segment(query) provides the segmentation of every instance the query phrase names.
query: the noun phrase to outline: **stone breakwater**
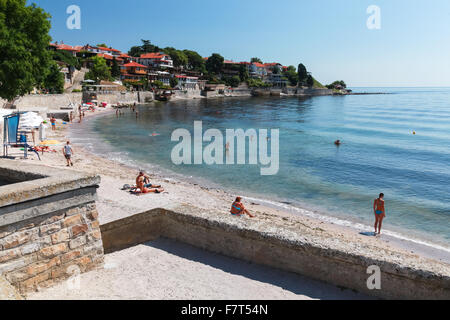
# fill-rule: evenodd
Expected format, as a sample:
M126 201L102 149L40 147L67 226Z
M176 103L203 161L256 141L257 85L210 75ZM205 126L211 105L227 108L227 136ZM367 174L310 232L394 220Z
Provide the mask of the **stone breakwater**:
M171 210L156 209L109 223L101 226L104 249L108 253L164 237L183 242L202 249L251 262L291 272L381 298L390 299L450 299L450 265L426 259L419 259L413 255L400 255L396 252L367 245L340 241L324 230L313 229L307 225L286 220L283 224L265 223L243 218L237 219L216 211L201 210L190 206L183 205ZM374 265L381 269L381 290L371 290L367 288L368 268Z
M93 269L103 264L103 247L95 202L96 189L100 181L99 177L41 166L31 166L8 160L0 160L0 175L2 179L14 183L0 187L0 275L21 292L25 293L50 286L57 282Z

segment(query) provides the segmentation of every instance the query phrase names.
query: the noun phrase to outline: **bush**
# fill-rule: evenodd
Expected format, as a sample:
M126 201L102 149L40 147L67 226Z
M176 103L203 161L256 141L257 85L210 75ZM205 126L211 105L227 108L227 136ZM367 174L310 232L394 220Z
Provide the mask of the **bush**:
M272 85L263 81L260 79L248 79L247 82L248 86L252 88L264 88L271 87Z

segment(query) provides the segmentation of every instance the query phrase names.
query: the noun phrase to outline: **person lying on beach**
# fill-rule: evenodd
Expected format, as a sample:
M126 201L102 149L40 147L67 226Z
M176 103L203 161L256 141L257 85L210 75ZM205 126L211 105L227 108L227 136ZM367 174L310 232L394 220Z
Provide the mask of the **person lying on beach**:
M246 210L242 202L241 203L242 199L241 197L237 197L231 208L230 213L235 216L242 216L243 214L247 214L250 218L254 218L256 216L252 215L247 209Z
M375 226L374 224L375 230L375 234L377 234L377 229L378 231L378 236L381 232L381 229L383 220L386 216L385 211L385 203L383 199L384 198L384 194L382 192L379 196L379 198L375 199L373 207L375 215Z
M160 193L164 191L164 189L159 185L154 185L150 183L149 176L147 175L142 171L140 171L139 174L136 179L136 187L131 190L132 192L136 192L138 188L139 189L141 193Z

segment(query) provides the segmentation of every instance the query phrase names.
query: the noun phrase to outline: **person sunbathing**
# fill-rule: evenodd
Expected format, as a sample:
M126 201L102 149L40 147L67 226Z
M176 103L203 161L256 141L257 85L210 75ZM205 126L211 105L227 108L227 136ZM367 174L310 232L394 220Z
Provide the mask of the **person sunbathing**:
M160 193L164 191L164 189L159 185L154 185L150 183L149 176L147 175L142 171L140 171L139 174L136 179L136 187L130 191L135 191L136 193L137 189L139 189L141 193L145 194L146 193Z
M231 208L230 213L235 216L242 216L243 214L247 214L250 218L254 218L256 216L252 215L247 209L246 210L242 202L241 203L242 199L241 197L237 197Z

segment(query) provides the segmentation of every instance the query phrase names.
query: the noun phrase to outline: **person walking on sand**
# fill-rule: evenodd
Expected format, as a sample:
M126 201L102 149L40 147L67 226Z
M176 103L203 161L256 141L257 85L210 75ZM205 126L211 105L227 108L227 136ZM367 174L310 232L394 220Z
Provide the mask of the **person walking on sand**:
M385 210L384 194L382 193L381 192L378 198L374 200L374 204L373 207L375 215L375 226L374 224L375 230L375 234L380 234L383 220L386 217Z
M72 162L71 158L73 154L73 150L70 144L70 141L67 141L66 145L63 148L63 153L65 157L67 162L67 166L73 166L73 162Z
M231 208L230 213L235 216L242 216L243 214L247 214L250 218L254 218L255 216L250 213L244 206L242 202L241 203L242 199L241 197L237 197Z

